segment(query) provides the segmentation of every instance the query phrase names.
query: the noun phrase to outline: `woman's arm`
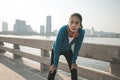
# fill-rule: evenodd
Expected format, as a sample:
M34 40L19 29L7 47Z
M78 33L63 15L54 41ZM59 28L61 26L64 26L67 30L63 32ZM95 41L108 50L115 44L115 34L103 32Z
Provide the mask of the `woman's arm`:
M58 35L57 36L54 48L54 57L53 64L56 68L58 65L59 57L60 53L60 49L62 46L61 47L62 41L63 39L65 35L64 36L65 32L65 27L62 27L59 31Z
M72 59L72 63L75 64L76 62L77 57L82 44L85 32L85 30L83 30L80 32L79 39L76 43L74 49L74 51Z

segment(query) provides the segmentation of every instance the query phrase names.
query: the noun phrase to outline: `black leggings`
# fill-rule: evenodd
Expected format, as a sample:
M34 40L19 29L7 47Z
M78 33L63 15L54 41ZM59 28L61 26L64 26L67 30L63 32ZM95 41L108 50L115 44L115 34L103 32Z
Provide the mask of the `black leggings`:
M72 59L73 53L72 55L72 51L67 52L69 53L63 52L65 53L60 53L60 55L64 55L66 59L69 66L69 67L71 74L71 80L78 80L77 77L77 71L78 70L74 69L71 70ZM49 80L54 80L56 72L56 69L53 73L49 72L48 79ZM51 66L53 64L54 54L54 50L52 50L51 59Z

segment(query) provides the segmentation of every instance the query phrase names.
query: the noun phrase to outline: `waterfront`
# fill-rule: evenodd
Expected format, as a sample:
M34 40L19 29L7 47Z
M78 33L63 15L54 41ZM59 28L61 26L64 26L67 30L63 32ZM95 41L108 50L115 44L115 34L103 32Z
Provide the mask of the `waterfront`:
M111 45L120 46L120 38L110 38L96 37L85 37L83 42L88 43L101 44L107 45ZM49 37L43 36L33 36L35 35L31 36L33 35L29 36L21 36L7 35L0 35L0 36L9 37L23 38L33 39L46 40L54 40L57 38L54 36Z

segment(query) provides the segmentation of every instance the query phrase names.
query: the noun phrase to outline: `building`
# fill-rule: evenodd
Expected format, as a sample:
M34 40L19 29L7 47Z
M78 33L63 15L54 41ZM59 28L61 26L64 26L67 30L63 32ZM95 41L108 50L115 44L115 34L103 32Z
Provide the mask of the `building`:
M90 36L91 30L89 29L85 29L85 36Z
M41 25L40 28L40 34L44 34L45 32L45 30L44 25Z
M17 19L14 25L14 30L13 31L17 33L25 33L26 31L26 22L21 20L19 20Z
M51 16L47 16L46 19L46 34L49 35L51 34Z
M26 29L28 30L25 31L29 32L33 32L32 27L31 29L31 25L26 25Z
M93 26L91 29L91 35L95 35L94 34L95 31Z
M14 29L13 27L14 30L12 30L16 33L21 34L32 34L33 31L30 25L26 25L26 21L20 20L17 19L14 25Z
M2 22L2 32L7 32L8 30L8 23L6 22Z

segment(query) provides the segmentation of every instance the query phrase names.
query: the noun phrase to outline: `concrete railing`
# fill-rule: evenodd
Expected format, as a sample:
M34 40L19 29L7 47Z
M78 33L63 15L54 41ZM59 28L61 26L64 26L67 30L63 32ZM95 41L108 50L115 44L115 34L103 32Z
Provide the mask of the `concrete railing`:
M84 66L80 66L79 64L78 69L78 74L79 76L87 78L91 80L120 80L120 46L116 46L104 45L97 44L83 43L82 48L81 48L79 56L87 57L88 58L100 60L109 62L110 64L109 69L110 67L109 72L107 72L90 68ZM4 51L3 52L7 51L13 53L14 57L13 58L17 60L21 59L23 57L36 61L42 64L41 65L40 67L42 71L43 70L47 67L45 66L49 66L50 62L50 58L48 58L49 56L49 51L51 51L51 46L52 48L53 41L48 40L44 40L28 39L20 38L4 37L0 37L0 51ZM35 53L31 54L30 54L26 52L24 52L20 50L20 46L24 46L36 48L41 50L41 56L33 55ZM65 71L69 72L69 69L67 64L62 62L60 62L58 68ZM9 43L13 44L13 48L6 47L5 48L4 43Z

